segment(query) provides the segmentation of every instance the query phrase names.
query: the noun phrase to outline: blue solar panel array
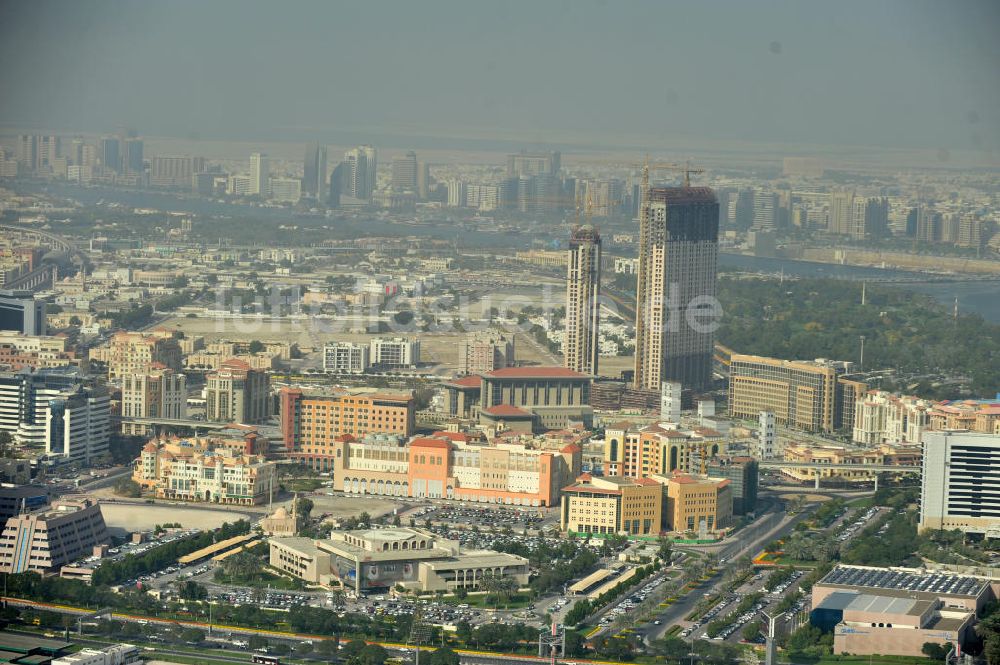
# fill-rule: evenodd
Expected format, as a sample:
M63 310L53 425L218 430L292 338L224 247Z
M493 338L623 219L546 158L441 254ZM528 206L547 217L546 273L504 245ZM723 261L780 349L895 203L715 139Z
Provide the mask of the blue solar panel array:
M984 580L966 576L950 575L938 573L918 574L880 569L857 568L838 566L819 582L822 584L833 584L880 589L905 590L941 594L977 596L985 584Z

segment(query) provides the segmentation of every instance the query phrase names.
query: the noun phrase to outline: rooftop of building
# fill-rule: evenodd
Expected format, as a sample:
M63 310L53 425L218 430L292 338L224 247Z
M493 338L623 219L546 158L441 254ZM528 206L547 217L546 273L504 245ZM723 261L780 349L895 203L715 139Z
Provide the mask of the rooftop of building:
M513 417L530 418L533 416L530 412L511 405L501 404L481 410L483 411L481 412L491 416L506 417Z
M660 485L656 481L650 478L631 478L619 476L608 476L594 477L586 472L577 477L576 482L562 489L563 492L574 492L619 495L626 488Z
M557 366L528 366L526 367L514 367L499 369L484 373L483 376L487 378L508 378L512 379L525 378L582 379L589 378L588 375L580 373L568 368Z
M665 202L669 204L710 203L717 203L717 198L715 193L711 188L705 187L650 187L650 200L657 202Z
M922 616L927 610L935 607L936 602L932 600L901 597L879 593L866 593L855 591L840 591L829 594L816 608L844 611L852 611L885 614L907 615L917 617Z
M465 389L481 388L482 378L477 375L471 375L451 380L445 383L446 386L452 386Z
M915 592L951 596L978 597L989 584L986 580L975 577L953 574L905 569L878 568L840 565L835 568L818 582L817 585L874 589L900 593Z

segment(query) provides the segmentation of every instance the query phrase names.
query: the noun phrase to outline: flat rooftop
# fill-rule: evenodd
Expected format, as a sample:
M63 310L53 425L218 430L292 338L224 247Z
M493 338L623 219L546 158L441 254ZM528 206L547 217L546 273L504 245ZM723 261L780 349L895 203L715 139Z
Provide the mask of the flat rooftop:
M973 577L932 572L919 573L888 569L846 566L837 566L816 584L828 586L851 587L906 592L920 592L930 594L975 598L981 595L988 584L986 580Z
M41 649L48 652L53 653L69 648L73 643L60 640L51 639L11 633L6 631L0 631L0 651L8 651L17 652L19 657L33 649Z

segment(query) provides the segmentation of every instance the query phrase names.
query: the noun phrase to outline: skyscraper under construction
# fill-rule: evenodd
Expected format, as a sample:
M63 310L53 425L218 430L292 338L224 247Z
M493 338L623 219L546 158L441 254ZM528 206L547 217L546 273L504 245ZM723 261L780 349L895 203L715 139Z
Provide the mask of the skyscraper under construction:
M716 299L719 205L713 190L702 187L647 187L640 208L639 262L637 276L636 343L634 386L639 390L660 391L662 381L679 381L686 389L703 390L711 385Z

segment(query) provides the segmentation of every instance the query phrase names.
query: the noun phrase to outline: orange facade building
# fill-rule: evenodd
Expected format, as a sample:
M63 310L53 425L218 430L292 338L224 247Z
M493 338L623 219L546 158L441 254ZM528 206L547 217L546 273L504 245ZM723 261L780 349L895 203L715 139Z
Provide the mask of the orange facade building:
M331 470L336 443L346 437L360 438L373 433L395 434L410 437L415 429L415 401L411 394L354 394L307 396L300 390L287 388L281 391L280 422L283 441L287 455L320 470Z
M549 506L558 504L560 488L579 473L582 457L580 446L571 444L556 448L535 448L521 444L484 445L470 442L464 435L438 431L430 437L418 437L408 441L392 436L371 436L362 441L342 436L334 445L333 469L336 489L349 493L407 497L450 499L473 502L525 506Z

